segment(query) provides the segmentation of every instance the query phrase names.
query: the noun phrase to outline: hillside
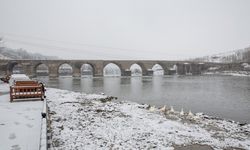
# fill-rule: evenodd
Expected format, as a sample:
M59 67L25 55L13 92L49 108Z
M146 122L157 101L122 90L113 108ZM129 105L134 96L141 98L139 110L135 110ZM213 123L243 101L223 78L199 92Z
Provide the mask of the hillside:
M0 47L0 59L28 59L39 60L54 59L58 59L57 57L53 56L47 56L37 53L32 53L25 51L27 50L19 49L13 49L4 47Z
M236 50L228 52L217 54L209 56L206 56L198 58L193 59L191 60L202 62L215 62L220 63L220 62L224 63L241 62L250 62L250 47L247 47L247 48Z

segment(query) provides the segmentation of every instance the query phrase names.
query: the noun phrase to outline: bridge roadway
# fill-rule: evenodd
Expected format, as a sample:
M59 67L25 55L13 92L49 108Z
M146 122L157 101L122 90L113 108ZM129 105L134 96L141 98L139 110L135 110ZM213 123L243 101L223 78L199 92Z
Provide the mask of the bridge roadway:
M30 76L36 76L36 70L39 65L44 64L48 67L50 77L56 77L60 74L58 72L60 66L65 63L70 65L73 70L73 76L76 77L81 76L81 68L83 64L88 64L92 66L93 70L93 76L103 76L103 71L104 67L110 63L116 64L120 68L122 76L130 76L131 74L130 68L132 64L137 64L141 67L143 76L149 76L153 74L152 68L155 64L159 64L163 68L165 76L171 74L171 69L174 65L178 66L176 72L180 75L185 75L187 72L196 75L201 74L201 72L206 70L210 67L214 66L219 64L211 63L201 63L189 61L174 61L154 60L0 60L0 75L12 74L13 68L17 65L21 65L23 68L25 73Z

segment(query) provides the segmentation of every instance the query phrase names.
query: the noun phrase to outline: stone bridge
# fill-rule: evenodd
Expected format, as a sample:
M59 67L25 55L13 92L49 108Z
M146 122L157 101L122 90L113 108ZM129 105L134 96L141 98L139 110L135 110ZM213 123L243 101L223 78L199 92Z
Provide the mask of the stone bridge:
M131 74L130 68L132 64L136 64L140 66L142 70L142 76L150 76L153 74L152 67L156 64L160 65L163 69L165 75L171 75L171 68L175 65L177 66L176 73L180 75L185 75L187 72L196 75L201 74L201 72L206 70L215 64L209 63L201 63L185 61L166 61L158 60L160 61L150 60L0 60L0 71L1 75L12 74L13 68L17 65L21 65L25 73L30 76L36 76L36 70L39 65L44 64L48 67L49 75L51 77L55 77L59 76L59 67L63 64L68 64L72 67L73 71L73 76L76 77L81 76L81 68L83 64L89 64L93 69L93 76L103 76L103 70L106 65L111 63L115 64L120 68L121 72L121 76L130 76Z

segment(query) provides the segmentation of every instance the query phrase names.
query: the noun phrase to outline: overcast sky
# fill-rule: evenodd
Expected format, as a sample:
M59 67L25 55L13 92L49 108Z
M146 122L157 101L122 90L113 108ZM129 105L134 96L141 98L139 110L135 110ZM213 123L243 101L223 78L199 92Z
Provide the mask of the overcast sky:
M36 52L48 55L54 55L62 58L75 59L166 59L170 60L187 58L199 56L209 55L246 47L250 45L250 0L0 0L0 37L4 38L4 46L14 48L23 48L31 52Z

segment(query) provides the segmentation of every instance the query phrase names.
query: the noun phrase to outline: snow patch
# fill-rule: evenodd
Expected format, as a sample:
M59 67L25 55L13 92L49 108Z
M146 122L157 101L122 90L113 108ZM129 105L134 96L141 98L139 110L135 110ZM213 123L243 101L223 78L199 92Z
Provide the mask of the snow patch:
M0 81L0 94L1 92L4 93L9 92L10 88L9 90L9 84L5 83L4 83Z
M216 71L212 72L206 72L202 74L207 75L218 75L233 76L246 77L250 77L250 72L246 71Z

